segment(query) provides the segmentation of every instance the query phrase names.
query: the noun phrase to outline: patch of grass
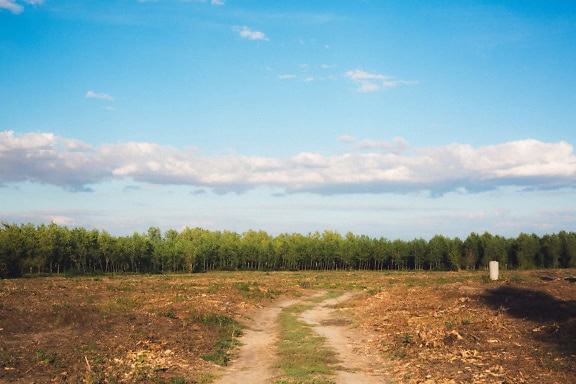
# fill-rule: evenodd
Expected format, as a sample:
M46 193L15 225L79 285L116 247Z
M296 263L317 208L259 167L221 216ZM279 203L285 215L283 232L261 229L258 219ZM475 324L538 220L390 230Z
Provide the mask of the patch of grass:
M260 288L259 282L255 281L251 283L245 282L235 282L232 286L241 293L244 297L251 299L273 299L278 297L283 293L281 290L273 289L268 289Z
M45 349L40 349L36 351L36 360L39 362L46 364L57 364L59 359L58 360L58 356L54 353L50 352Z
M405 344L411 344L415 343L413 334L405 333L402 338L402 343Z
M89 344L91 345L87 345L82 348L83 351L86 352L90 351L94 351L98 349L97 345L93 344Z
M509 271L505 270L503 271L501 270L499 274L499 278L501 281L505 281L515 283L525 283L530 281L530 277L524 274L519 273L516 271Z
M202 355L201 358L207 361L211 361L218 365L223 366L227 366L230 359L229 351L236 347L240 345L240 344L235 338L231 337L222 337L216 344L213 353Z
M489 275L486 273L481 275L482 283L488 284L496 282L492 280L491 280Z
M112 308L120 312L127 313L128 313L138 307L138 304L135 298L131 296L119 296L112 304Z
M155 314L162 317L166 317L172 319L177 319L174 309L170 308L166 308L168 309L164 309L156 311Z
M250 284L246 282L235 282L233 285L234 288L241 292L249 292L250 290Z
M461 325L468 325L472 324L472 319L469 317L465 319L462 319L461 323L463 324Z
M14 355L5 352L1 352L3 353L0 353L0 367L7 367L11 365L16 359Z
M208 293L213 294L215 294L219 292L222 286L222 284L211 284L208 288Z
M209 373L207 373L200 375L197 380L193 381L192 384L209 384L215 382L217 378L217 376L213 374Z
M300 288L305 288L303 289L311 288L312 284L308 281L298 281L298 284Z
M204 360L214 362L214 363L222 366L226 366L230 360L229 351L240 345L240 344L236 338L242 335L242 326L229 316L213 313L206 313L194 312L190 320L190 322L200 323L208 327L210 331L217 335L217 340L213 347L212 352L201 356Z
M371 288L367 290L367 294L371 296L374 296L382 292L382 288L380 287L376 287L378 288Z
M338 297L342 295L344 293L341 291L328 291L325 295L313 297L308 300L309 301L313 303L319 303L329 299L333 299Z
M332 368L337 362L334 352L324 346L325 339L315 334L309 325L299 320L298 316L303 312L312 307L303 305L294 305L284 309L279 316L281 330L280 335L281 341L278 346L279 361L276 366L284 371L284 375L274 382L277 384L286 383L319 384L334 383Z

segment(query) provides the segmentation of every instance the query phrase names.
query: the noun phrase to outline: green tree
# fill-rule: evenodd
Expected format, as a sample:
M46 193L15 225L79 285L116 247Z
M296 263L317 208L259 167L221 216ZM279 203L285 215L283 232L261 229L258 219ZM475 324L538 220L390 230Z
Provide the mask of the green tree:
M409 243L409 247L411 258L411 268L418 270L424 269L424 265L427 248L427 241L421 238L413 240Z
M443 261L447 258L449 251L449 244L448 239L441 235L435 235L428 243L428 250L426 260L426 262L428 269L433 270L431 269L440 270L442 267Z
M544 235L540 240L540 253L541 259L540 263L546 268L557 268L560 266L561 250L561 243L559 235Z
M473 232L468 236L464 242L463 247L463 256L461 262L461 267L466 270L473 269L480 267L480 261L483 257L481 243L479 235Z
M110 272L111 263L114 251L115 245L114 243L115 239L106 231L100 231L97 241L99 250L102 258L104 259L104 272Z
M2 223L2 227L0 231L0 275L3 277L18 277L22 275L22 270L25 264L25 261L31 257L33 244L31 244L30 239L27 235L28 230L26 226L20 226L13 224Z
M576 232L570 232L562 231L558 234L560 245L560 263L563 268L576 268Z
M535 267L540 249L540 242L537 236L533 234L531 235L521 233L513 243L511 254L511 263L520 269L529 269Z

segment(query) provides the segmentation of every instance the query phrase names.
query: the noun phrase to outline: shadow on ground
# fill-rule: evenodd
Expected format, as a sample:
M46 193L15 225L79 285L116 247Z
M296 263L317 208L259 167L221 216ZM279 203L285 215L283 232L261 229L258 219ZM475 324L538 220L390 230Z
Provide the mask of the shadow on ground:
M501 286L495 289L487 290L481 298L487 305L496 310L503 311L511 316L533 322L531 332L534 338L539 341L556 344L560 352L572 355L576 353L576 301L572 300L566 301L560 300L545 292L510 286ZM573 289L570 283L565 289Z

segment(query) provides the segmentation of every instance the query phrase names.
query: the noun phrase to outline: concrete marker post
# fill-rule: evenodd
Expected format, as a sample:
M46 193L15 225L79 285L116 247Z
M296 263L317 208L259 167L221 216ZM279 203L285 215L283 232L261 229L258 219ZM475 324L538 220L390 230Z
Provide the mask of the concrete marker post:
M499 265L498 261L490 261L489 264L489 274L490 280L494 281L498 280L499 276Z

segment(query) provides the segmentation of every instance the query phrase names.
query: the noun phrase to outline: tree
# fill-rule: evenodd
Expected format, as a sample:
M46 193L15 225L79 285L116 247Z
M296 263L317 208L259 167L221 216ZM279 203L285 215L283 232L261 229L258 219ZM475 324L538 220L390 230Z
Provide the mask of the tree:
M557 268L560 266L561 250L561 243L559 235L546 235L541 238L540 243L540 263L546 268Z
M409 250L411 257L411 263L410 268L414 269L419 270L424 268L425 257L427 248L427 243L423 238L413 240L409 244Z
M461 267L467 270L471 269L475 269L480 266L480 261L482 258L482 249L480 243L480 239L479 235L475 233L471 233L464 242L463 247L463 256L461 262Z
M392 269L399 269L397 270L403 269L407 264L410 252L409 249L408 244L401 240L397 239L392 242L390 252L390 264Z
M114 240L110 234L106 231L102 231L99 235L97 240L100 253L104 260L105 264L104 268L104 272L109 272L115 245Z
M26 255L30 252L29 247L23 234L22 228L15 224L8 224L3 222L0 231L0 277L18 277L22 275L22 266L23 262L26 258Z
M576 267L576 232L571 232L562 231L558 234L560 245L560 263L563 268L572 268Z
M441 235L436 235L429 241L426 262L430 270L434 269L438 270L441 269L443 260L446 260L447 256L449 252L449 244L448 239Z
M341 235L337 232L325 230L322 235L320 248L321 256L321 262L325 270L326 269L337 269L342 267L342 245L343 239Z
M523 233L521 233L514 242L511 253L511 261L518 269L528 269L536 267L536 261L540 248L540 243L538 238L535 234L530 235Z

